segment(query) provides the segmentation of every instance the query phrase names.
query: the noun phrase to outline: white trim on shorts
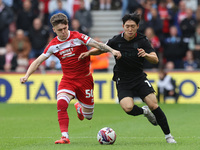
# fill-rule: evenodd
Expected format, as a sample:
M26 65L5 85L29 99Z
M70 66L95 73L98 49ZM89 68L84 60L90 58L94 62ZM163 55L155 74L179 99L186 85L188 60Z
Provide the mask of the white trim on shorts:
M86 108L93 109L94 108L94 104L92 105L88 105L83 103L79 101L79 102L81 105L82 106Z
M67 95L62 95L58 97L57 100L57 101L62 100L64 100L69 104L71 100Z
M76 96L75 92L74 92L70 90L64 89L60 89L62 90L57 91L57 95L61 93L66 93L71 95L75 97L76 97Z

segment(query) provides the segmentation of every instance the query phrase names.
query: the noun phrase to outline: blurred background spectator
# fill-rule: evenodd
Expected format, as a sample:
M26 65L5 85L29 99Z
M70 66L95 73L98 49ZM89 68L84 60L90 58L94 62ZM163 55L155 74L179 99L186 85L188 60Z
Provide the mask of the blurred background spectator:
M143 5L143 11L144 19L147 23L152 17L152 16L150 12L151 8L154 8L152 6L152 2L148 0L145 0L144 4Z
M62 1L62 5L64 6L62 9L67 12L69 13L71 19L72 13L72 6L71 2L73 1L70 1L66 0L68 1L62 0L60 1ZM51 14L56 10L58 9L58 0L49 0L48 7L49 14ZM49 19L48 20L49 22Z
M43 53L45 47L46 47L49 37L49 33L48 29L43 26L42 21L40 18L35 18L33 22L33 25L29 31L28 38L29 36L29 40L31 44L31 50L29 54L29 58L32 59L32 58L36 58L41 54Z
M14 21L14 17L12 9L11 9L2 2L2 0L0 0L0 47L3 47L8 43L9 39L9 25Z
M179 102L178 101L179 96L179 92L177 90L176 81L169 75L164 70L160 70L162 71L159 71L159 79L157 85L158 87L157 92L157 96L158 102L160 102L160 98L162 94L164 99L164 104L166 101L167 97L169 97L169 96L174 98L175 99L175 103Z
M129 0L122 0L122 17L126 14L128 13Z
M197 24L200 24L200 4L199 4L197 9L196 14L195 12ZM199 3L200 3L200 2L199 1Z
M13 4L12 8L14 12L16 18L19 13L19 11L23 10L22 9L23 1L19 0L13 0ZM8 0L3 0L6 1Z
M198 0L183 0L181 1L185 1L184 2L186 6L186 8L192 9L192 11L196 11L198 6Z
M160 0L158 7L158 16L159 14L161 21L162 19L162 32L160 32L158 36L159 36L159 37L162 42L165 36L166 38L169 34L169 30L172 17L170 14L170 12L168 8L167 9L167 4L166 0Z
M34 19L38 16L39 12L37 8L37 3L35 4L36 6L32 5L32 4L31 0L24 0L23 3L23 8L20 10L19 11L17 17L16 23L17 27L17 29L21 29L23 30L25 35L28 35L28 32L30 28L32 25ZM32 1L35 2L37 1Z
M41 18L44 25L48 25L49 19L49 7L48 9L49 1L51 0L39 0L39 7L38 5L39 9L40 13L39 11L39 17Z
M20 58L24 58L28 59L29 51L30 53L31 46L30 42L27 36L25 36L25 34L23 30L22 29L18 29L16 32L16 36L12 39L12 42L13 48L15 52Z
M195 30L195 28L197 24L195 16L193 13L193 10L189 8L186 10L186 18L182 20L181 24L180 22L180 27L182 35L183 38L187 38L189 41L189 39L193 34L194 36Z
M174 17L177 11L178 11L178 7L175 3L174 0L166 0L166 5L168 12L171 17L170 25L171 23L172 25L172 20L173 22L172 18L173 20L173 15Z
M196 30L194 35L190 38L189 45L188 45L190 50L192 50L194 54L194 58L198 61L200 61L200 23L198 26L197 24Z
M150 42L153 48L154 48L157 55L159 59L159 64L152 64L150 63L146 60L145 59L144 66L145 69L157 68L159 68L157 67L162 65L162 55L161 44L159 39L158 36L155 35L153 28L149 27L147 27L145 31L145 34Z
M15 0L2 0L4 4L8 6L8 7L12 7L13 5L13 1Z
M186 56L183 62L183 68L188 71L192 71L198 69L199 65L199 64L195 59L194 61L193 51L189 50L186 52Z
M93 23L92 15L89 9L88 11L85 7L85 3L84 0L80 0L80 8L79 10L75 12L75 14L74 18L78 20L80 22L82 29L84 32L85 33L88 35L89 35L91 27L92 27Z
M138 8L142 8L138 0L122 0L122 18L125 14L135 12Z
M62 0L62 3L64 11L66 11L69 15L71 20L73 18L76 11L80 9L80 2L81 4L80 0ZM50 0L48 4L48 6L49 14L50 14L57 9L58 9L57 0ZM89 10L90 10L91 0L84 0L85 6L86 9Z
M79 20L75 19L72 19L71 28L72 31L77 31L84 34L88 34L85 32L84 31L82 28L83 28L80 23Z
M178 10L174 17L174 24L178 30L178 35L181 36L180 24L182 20L183 21L186 17L187 16L186 13L187 15L186 11L186 5L184 1L182 0L180 0L178 7Z
M12 22L9 26L9 36L8 34L9 38L9 43L16 34L16 29L17 31L16 27L16 23L14 22Z
M5 47L0 47L0 55L4 55L6 52L6 51Z
M111 8L111 6L112 0L99 0L100 3L99 8L101 10L110 10Z
M17 72L22 72L26 71L27 68L29 63L28 64L28 59L31 48L31 44L27 36L25 36L25 34L23 30L22 29L18 29L16 32L16 36L12 39L12 44L14 51L18 56L17 61L18 61L18 65Z
M57 3L55 3L56 7L53 12L49 14L49 20L47 21L49 21L48 25L49 23L49 28L51 32L50 35L52 38L56 36L56 35L53 31L52 26L50 22L50 18L55 14L60 13L64 13L68 18L69 23L68 21L69 25L68 23L70 29L71 25L71 17L68 12L64 9L64 4L63 6L64 2L61 0L56 0L55 2Z
M18 64L17 63L17 56L15 52L14 53L13 48L11 44L9 43L7 43L5 48L6 50L5 54L4 55L0 55L0 71L11 72L11 71L15 71L16 68Z
M166 62L164 67L166 70L167 71L173 71L175 68L174 62L170 61L169 61L167 62Z
M141 19L139 23L139 27L138 32L145 34L144 33L144 32L146 28L147 24L146 26L146 21L144 19L143 8L140 7L136 9L136 11L141 17Z
M163 52L164 57L166 60L167 61L172 61L174 64L176 69L180 69L181 67L182 60L185 56L185 55L187 48L185 48L185 46L183 42L184 42L180 36L178 36L178 31L176 26L172 26L171 28L170 26L170 36L166 38L165 38L163 47L164 49L164 54Z
M162 28L163 30L163 21L161 20L159 15L157 9L153 8L151 8L149 12L149 18L147 23L146 21L146 27L150 27L153 28L154 31L157 36L161 39L162 39L163 35Z

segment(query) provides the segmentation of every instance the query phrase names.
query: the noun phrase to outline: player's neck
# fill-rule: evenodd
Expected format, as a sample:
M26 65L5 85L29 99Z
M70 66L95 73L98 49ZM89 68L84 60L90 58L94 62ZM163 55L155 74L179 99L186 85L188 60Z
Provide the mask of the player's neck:
M128 41L133 40L137 35L137 31L133 36L129 37L131 36L127 36L124 32L124 39L126 39Z
M58 36L58 38L57 36L58 40L63 41L67 40L67 38L63 38Z

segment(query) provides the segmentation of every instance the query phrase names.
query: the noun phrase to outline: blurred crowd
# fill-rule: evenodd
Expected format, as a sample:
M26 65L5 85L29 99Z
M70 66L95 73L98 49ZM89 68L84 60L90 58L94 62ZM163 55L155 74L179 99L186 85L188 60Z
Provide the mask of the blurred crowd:
M192 70L199 69L200 65L200 2L197 0L123 0L122 15L133 12L137 11L142 17L139 26L139 31L145 34L149 40L156 51L160 61L158 65L152 65L148 63L145 64L144 68L149 69L156 68L172 70L177 69Z
M67 15L69 19L69 29L73 31L78 31L85 34L90 35L90 31L93 24L92 10L112 10L121 9L123 15L118 17L120 18L127 13L131 13L136 11L141 14L141 21L139 25L139 31L145 34L154 48L160 60L159 65L152 65L146 62L144 68L147 69L166 68L169 70L179 69L190 70L200 69L200 4L199 0L0 0L0 71L8 72L13 71L18 72L22 72L26 71L31 62L41 54L48 43L55 35L52 30L52 27L49 21L50 17L55 14L61 12ZM59 61L55 56L51 56L45 63L40 66L41 71L48 70L62 70ZM102 70L104 71L108 71L109 62L108 61L110 56L106 55L99 57L93 57L92 61L103 65ZM96 61L103 59L105 63L100 63ZM97 71L101 69L98 64L93 66L98 66ZM92 67L92 71L95 71L95 67Z

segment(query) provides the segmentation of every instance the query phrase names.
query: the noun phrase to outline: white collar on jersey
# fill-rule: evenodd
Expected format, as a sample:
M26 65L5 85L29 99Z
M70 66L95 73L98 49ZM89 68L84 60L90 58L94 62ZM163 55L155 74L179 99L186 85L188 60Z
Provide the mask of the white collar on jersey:
M122 32L121 35L121 37L124 37L124 32Z
M68 30L68 36L65 40L61 40L57 35L57 39L60 41L64 41L68 39L70 35L70 30Z

